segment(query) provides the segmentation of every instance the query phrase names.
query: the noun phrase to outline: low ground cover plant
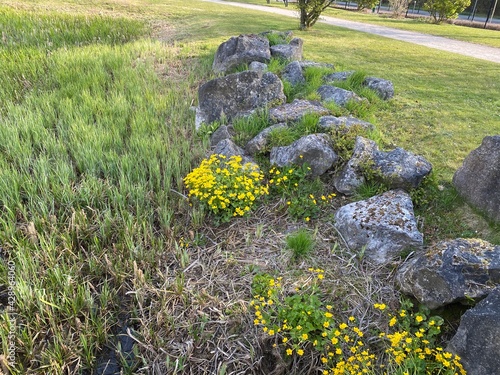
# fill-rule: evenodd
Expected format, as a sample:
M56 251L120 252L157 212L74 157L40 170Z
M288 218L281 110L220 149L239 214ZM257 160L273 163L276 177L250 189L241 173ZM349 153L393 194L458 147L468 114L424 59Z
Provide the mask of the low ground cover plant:
M264 175L259 170L258 165L251 163L242 163L242 156L233 156L228 158L223 155L213 154L209 158L202 161L199 167L196 168L184 178L184 182L189 191L189 196L194 198L209 211L213 213L224 222L228 221L233 217L240 217L249 213L256 202L262 196L268 194L268 187L263 184Z
M318 367L323 375L369 374L411 375L467 375L458 356L443 350L439 343L439 337L443 320L440 316L430 316L429 311L425 309L414 311L412 302L402 299L400 310L391 313L385 303L375 303L373 307L380 312L384 326L361 329L356 317L350 315L346 318L338 316L332 304L327 303L328 297L321 285L327 272L320 268L309 268L306 276L291 285L281 277L274 277L268 274L259 274L254 277L252 288L254 295L250 303L254 316L254 325L260 328L264 336L272 339L273 347L278 348L284 361L290 363L294 357L301 357L313 354L318 360Z

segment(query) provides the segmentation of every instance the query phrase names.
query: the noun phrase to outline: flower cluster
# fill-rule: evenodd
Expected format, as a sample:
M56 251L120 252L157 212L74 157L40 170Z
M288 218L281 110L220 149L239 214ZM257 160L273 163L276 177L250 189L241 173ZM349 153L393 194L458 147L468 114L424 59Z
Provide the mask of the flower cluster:
M268 187L262 184L264 177L255 164L249 163L242 164L242 156L233 156L228 159L223 155L212 154L209 159L204 159L199 166L191 172L184 178L184 182L189 191L189 197L194 197L203 205L215 214L220 216L223 221L229 221L232 217L239 216L243 216L250 211L252 207L260 196L268 194Z
M318 185L315 181L306 179L309 173L311 168L304 164L301 166L293 166L281 168L273 167L269 170L269 184L271 193L285 198L287 203L287 209L290 215L297 218L302 218L307 221L319 214L322 206L328 204L336 196L334 193L326 194L316 194L323 187Z
M309 276L302 284L294 287L295 295L285 295L281 278L274 278L269 275L258 275L254 278L253 289L256 293L250 304L253 308L255 317L254 324L261 327L264 334L275 337L276 345L282 347L285 356L302 356L309 350L315 350L319 352L323 375L363 374L375 367L375 355L371 353L363 341L364 334L358 326L354 317L349 317L346 322L339 323L334 319L333 306L324 304L319 296L319 286L325 276L325 271L318 268L309 268Z
M384 339L387 346L385 351L388 356L387 364L388 370L397 370L401 373L454 375L465 375L466 373L460 361L460 357L444 350L436 344L437 338L441 332L440 327L443 323L443 319L438 316L428 317L428 310L423 308L417 313L412 312L413 305L410 301L404 300L401 309L395 314L387 314L389 320L388 325L388 332L383 332L378 335ZM382 311L386 309L385 304L375 304L374 307Z
M310 268L307 277L293 286L294 293L284 292L291 290L290 285L285 285L282 277L275 278L267 274L255 275L252 285L254 296L250 303L254 314L254 325L259 327L264 334L274 338L274 346L280 348L285 358L304 356L308 352L315 351L321 365L322 375L361 375L365 374L402 375L466 375L459 357L435 345L443 319L437 316L429 317L428 311L423 309L417 313L412 313L410 301L402 301L402 308L395 314L388 313L386 304L376 303L373 307L387 314L387 332L375 333L367 340L367 334L360 328L355 317L351 316L343 320L337 320L333 306L323 303L320 287L325 277L325 271L319 268ZM369 348L368 342L382 342L383 347Z

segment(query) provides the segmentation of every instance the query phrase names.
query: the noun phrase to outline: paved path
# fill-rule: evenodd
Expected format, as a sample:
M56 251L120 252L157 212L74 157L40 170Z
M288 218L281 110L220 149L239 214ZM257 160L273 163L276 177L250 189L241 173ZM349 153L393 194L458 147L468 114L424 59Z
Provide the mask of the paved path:
M318 22L378 35L389 38L416 44L445 51L498 63L500 63L500 48L491 47L472 43L459 41L437 36L402 30L386 27L345 20L324 16L322 16ZM256 10L292 17L297 17L297 12L292 10L249 4L232 2L220 0L204 0L216 3Z

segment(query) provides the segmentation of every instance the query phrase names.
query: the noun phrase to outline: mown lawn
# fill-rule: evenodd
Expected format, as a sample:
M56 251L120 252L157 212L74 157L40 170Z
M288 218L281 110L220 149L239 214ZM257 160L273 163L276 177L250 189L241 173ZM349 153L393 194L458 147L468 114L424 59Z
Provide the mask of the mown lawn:
M287 223L269 211L219 227L185 201L182 179L199 162L208 147L195 133L192 106L197 104L197 86L211 78L211 60L218 45L233 35L271 30L296 30L297 20L192 0L75 1L39 0L6 2L0 8L0 27L2 31L0 82L0 258L0 302L7 307L9 286L14 291L16 320L7 309L0 314L0 335L3 349L2 370L6 372L8 347L15 347L14 374L91 374L122 324L128 327L135 341L133 359L119 359L124 374L219 373L257 370L256 362L262 352L248 309L251 279L257 270L278 270L294 278L308 264L325 262L332 267L331 287L341 288L332 273L343 270L322 258L332 244L325 242L319 256L297 266L282 251ZM500 132L499 65L338 28L319 25L309 32L293 31L303 39L306 59L334 63L338 70L353 69L394 81L397 96L374 115L374 120L387 146L396 145L425 156L434 165L444 201L435 201L421 210L432 239L477 235L499 244L499 232L457 200L450 185L452 175L467 154L479 145L483 137ZM338 292L342 312L351 309L362 299L366 282L352 281L363 292L355 297L346 292ZM7 261L15 265L15 284L9 282ZM355 275L361 274L351 257L348 264ZM310 222L309 229L328 227L318 222Z

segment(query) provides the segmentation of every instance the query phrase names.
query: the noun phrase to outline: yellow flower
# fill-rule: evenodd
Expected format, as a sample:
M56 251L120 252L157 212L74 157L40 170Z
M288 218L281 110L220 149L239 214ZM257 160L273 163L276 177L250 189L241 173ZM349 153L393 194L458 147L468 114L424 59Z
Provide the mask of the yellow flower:
M330 326L330 322L326 321L323 323L323 327L328 328Z
M298 355L301 356L304 354L304 350L302 349L298 349L297 352Z
M326 312L324 315L326 316L324 317L331 318L333 317L333 314L329 312Z
M396 317L393 317L389 322L389 326L391 326L391 327L395 325L397 322L397 321Z
M286 343L288 340L287 336L286 338L285 336L282 340L282 343Z
M328 362L328 359L325 357L321 357L321 361L324 365L325 364Z
M387 306L384 304L383 303L381 304L376 303L375 305L374 303L374 307L377 309L381 310L381 311L385 310Z
M304 340L307 340L308 339L308 335L309 334L306 333L302 334L301 338Z
M305 220L307 222L311 221L310 220L310 217L306 217Z
M289 356L291 356L293 354L293 350L289 348L289 349L286 350L286 354Z
M355 319L353 316L351 316L347 319L349 319L349 321L353 322Z
M275 331L272 329L268 331L268 334L272 336L273 335L275 334Z

